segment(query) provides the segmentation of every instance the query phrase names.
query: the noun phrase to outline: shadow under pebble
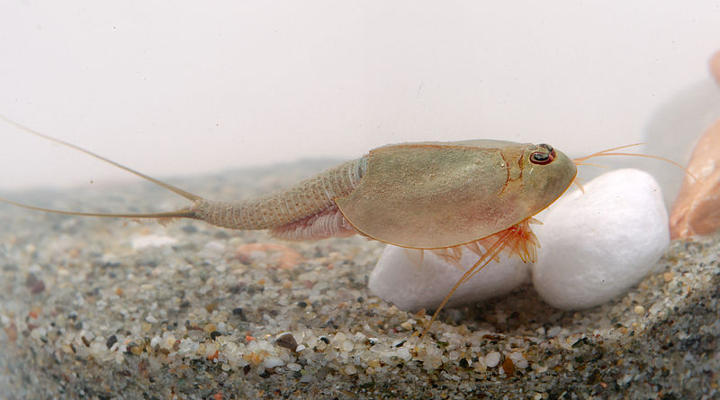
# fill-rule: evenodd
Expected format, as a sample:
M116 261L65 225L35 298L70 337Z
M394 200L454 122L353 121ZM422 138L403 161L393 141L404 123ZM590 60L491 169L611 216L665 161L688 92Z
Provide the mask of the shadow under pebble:
M655 273L628 294L608 304L581 312L562 312L545 305L528 285L505 297L475 306L443 311L427 337L417 338L428 316L404 312L369 293L366 280L382 249L382 244L357 237L300 243L276 241L264 233L224 230L193 221L175 221L166 225L107 219L75 218L31 212L0 206L0 392L7 398L186 398L190 399L271 398L501 398L719 398L720 274L720 236L673 243ZM150 185L117 186L99 192L81 191L24 193L22 200L52 207L87 210L93 205L104 211L167 210L184 204ZM289 185L331 163L304 163L172 181L188 190L215 199L237 199Z

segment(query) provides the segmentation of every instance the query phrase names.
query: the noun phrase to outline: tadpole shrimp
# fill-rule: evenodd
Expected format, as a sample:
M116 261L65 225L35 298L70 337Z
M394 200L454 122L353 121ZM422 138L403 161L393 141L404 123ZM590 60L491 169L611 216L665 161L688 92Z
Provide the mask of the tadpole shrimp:
M533 217L553 203L576 181L577 165L584 165L586 160L602 156L638 156L660 159L682 167L673 161L651 155L617 152L639 144L616 147L573 160L549 144L533 144L494 140L471 140L455 142L425 142L388 145L372 150L366 155L331 168L282 191L245 201L229 202L209 200L151 177L73 144L48 136L0 115L2 120L25 132L79 151L154 183L189 200L190 206L173 211L154 213L102 213L67 211L33 206L4 198L0 201L29 210L77 216L160 219L181 218L201 220L213 225L237 230L269 230L273 237L288 240L314 240L359 234L365 237L404 248L433 251L447 258L459 258L463 248L476 252L478 259L454 285L425 327L426 332L458 287L503 253L519 257L525 262L535 262L539 244L530 226L537 221Z

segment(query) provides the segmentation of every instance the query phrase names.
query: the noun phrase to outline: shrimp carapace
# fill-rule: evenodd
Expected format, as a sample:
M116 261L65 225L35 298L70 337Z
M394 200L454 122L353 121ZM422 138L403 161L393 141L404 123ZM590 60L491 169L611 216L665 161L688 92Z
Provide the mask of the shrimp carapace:
M469 141L442 143L416 143L392 145L373 150L368 154L366 171L360 183L349 195L336 198L335 202L343 215L354 228L368 237L397 246L420 249L432 249L452 247L476 241L506 229L536 214L557 199L571 184L577 172L575 165L567 156L548 145L525 144L492 140Z

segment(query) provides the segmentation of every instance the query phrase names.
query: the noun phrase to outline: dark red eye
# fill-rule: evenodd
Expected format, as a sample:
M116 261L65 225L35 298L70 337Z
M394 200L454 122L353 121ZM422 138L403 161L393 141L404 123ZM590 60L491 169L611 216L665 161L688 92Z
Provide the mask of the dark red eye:
M550 145L544 144L538 145L547 151L538 151L531 153L530 157L530 161L535 164L541 165L545 165L551 163L554 159L556 155L555 150Z

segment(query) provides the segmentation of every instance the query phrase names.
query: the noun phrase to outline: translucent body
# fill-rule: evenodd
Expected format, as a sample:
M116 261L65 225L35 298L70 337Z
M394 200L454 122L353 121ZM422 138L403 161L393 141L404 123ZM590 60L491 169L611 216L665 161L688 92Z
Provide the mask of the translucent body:
M213 201L160 181L75 145L43 134L0 116L5 121L28 133L80 151L155 183L192 201L192 206L175 211L156 213L103 213L56 210L33 206L2 198L0 201L28 209L70 215L133 218L193 218L224 227L243 230L268 229L278 237L295 240L318 239L334 236L346 236L359 232L370 238L404 247L423 249L446 249L487 240L495 235L507 236L501 248L515 241L530 243L531 230L524 228L531 217L556 200L574 180L576 169L573 162L550 146L491 140L413 143L386 146L373 150L362 158L344 163L285 190L251 200L236 202ZM592 156L613 154L602 152Z
M361 182L364 169L364 159L359 159L343 163L320 174L304 180L293 186L281 191L249 200L233 202L224 202L202 199L197 201L193 208L197 218L215 225L229 228L246 230L275 229L315 216L322 214L335 207L333 200L340 196L345 196L353 191L356 186Z

